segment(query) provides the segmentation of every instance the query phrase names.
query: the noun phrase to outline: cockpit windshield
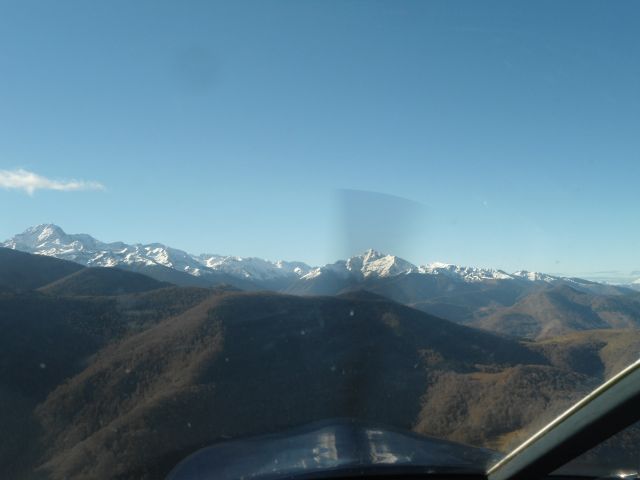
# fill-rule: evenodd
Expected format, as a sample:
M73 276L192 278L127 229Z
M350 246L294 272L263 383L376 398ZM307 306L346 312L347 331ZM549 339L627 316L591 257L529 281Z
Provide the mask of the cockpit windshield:
M386 0L148 0L99 2L26 0L0 3L0 427L0 478L27 480L182 480L205 469L213 478L242 479L283 475L395 475L458 474L491 478L490 467L640 357L640 277L638 203L640 171L640 3L636 1ZM620 423L619 434L601 446L576 444L556 474L596 471L605 476L634 470L633 446L638 428Z

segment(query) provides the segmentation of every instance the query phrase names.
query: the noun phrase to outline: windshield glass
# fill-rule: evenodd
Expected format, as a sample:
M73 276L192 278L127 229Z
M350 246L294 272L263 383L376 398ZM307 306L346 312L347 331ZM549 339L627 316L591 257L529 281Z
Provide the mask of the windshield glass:
M229 460L229 477L273 473L274 461L321 469L387 465L479 473L598 385L638 358L640 349L640 277L638 208L640 81L640 3L631 1L261 1L123 1L0 1L0 341L0 477L22 479L164 479L191 455L208 465ZM249 447L271 441L272 456L256 461L254 471L234 470ZM301 457L288 436L308 442Z
M638 441L640 437L640 424L635 423L572 461L555 472L556 475L591 475L606 478L636 478L640 473L640 452L638 448Z

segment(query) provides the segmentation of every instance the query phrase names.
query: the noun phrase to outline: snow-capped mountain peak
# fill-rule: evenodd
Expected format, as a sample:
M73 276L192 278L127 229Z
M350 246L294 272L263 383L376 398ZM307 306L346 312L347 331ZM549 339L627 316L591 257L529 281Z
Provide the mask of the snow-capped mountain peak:
M105 244L86 234L70 235L57 225L51 224L42 224L27 229L22 233L17 235L1 245L8 248L75 261L79 263L84 263L82 257L84 252L102 249Z
M356 279L389 277L418 271L417 267L409 262L393 255L388 255L377 251L373 249L369 249L360 255L350 257L347 261L342 260L322 267L317 267L307 272L302 278L309 280L325 273L330 273L344 278L348 277L352 277Z
M363 256L360 271L364 277L387 277L410 273L418 270L416 266L405 260L393 255L385 255L369 249Z
M53 224L41 224L27 229L22 233L15 236L4 245L10 248L37 248L48 243L60 243L65 239L66 235L64 231L59 227Z

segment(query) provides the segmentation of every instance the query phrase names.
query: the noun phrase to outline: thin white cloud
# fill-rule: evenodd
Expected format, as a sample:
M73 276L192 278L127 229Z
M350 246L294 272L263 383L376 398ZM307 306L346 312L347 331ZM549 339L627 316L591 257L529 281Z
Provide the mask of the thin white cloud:
M103 190L106 188L101 183L93 181L73 180L53 180L23 169L16 169L14 170L0 170L0 188L22 190L31 195L37 190L73 191L92 190Z

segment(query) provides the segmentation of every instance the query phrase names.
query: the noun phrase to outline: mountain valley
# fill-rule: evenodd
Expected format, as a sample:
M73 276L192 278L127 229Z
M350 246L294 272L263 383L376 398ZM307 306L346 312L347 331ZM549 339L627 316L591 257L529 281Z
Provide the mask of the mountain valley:
M216 270L198 275L163 265L86 266L74 261L0 247L0 406L0 427L12 441L0 443L0 469L12 478L34 479L133 478L160 479L185 455L215 442L276 431L326 418L345 417L370 420L422 434L505 451L635 358L640 344L640 302L637 292L621 287L556 278L445 266L420 267L371 251L353 259L320 269L276 262L268 267L283 270L282 276L237 276L237 270ZM175 285L170 279L147 274L147 268L172 272L204 283ZM261 281L279 285L270 290Z

